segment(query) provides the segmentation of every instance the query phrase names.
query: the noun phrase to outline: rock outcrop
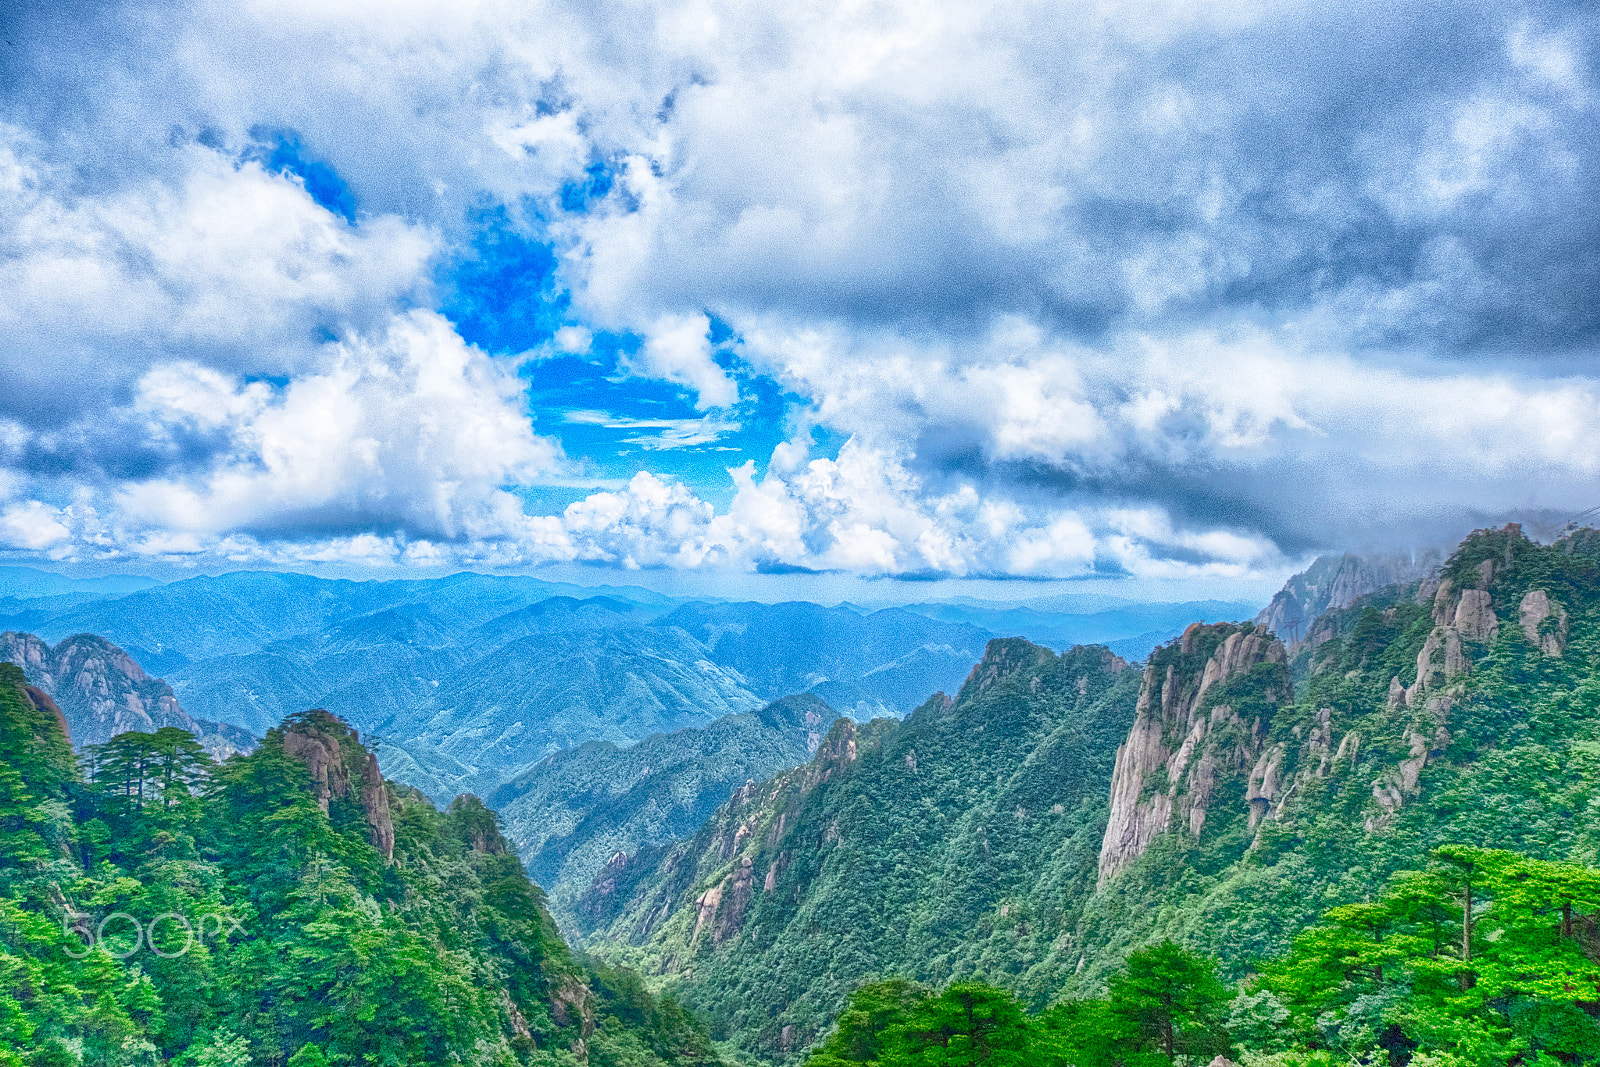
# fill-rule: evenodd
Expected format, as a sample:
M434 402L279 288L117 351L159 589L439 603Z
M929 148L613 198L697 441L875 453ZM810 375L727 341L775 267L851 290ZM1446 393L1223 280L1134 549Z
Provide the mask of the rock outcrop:
M77 746L100 745L122 732L135 731L150 733L164 727L176 727L193 733L199 742L216 760L253 749L256 740L244 729L193 718L182 709L174 692L163 680L152 678L123 650L101 638L88 634L66 638L52 648L33 634L9 632L0 634L0 658L20 665L29 683L52 699L68 725L71 738Z
M1255 620L1257 624L1275 633L1291 647L1304 643L1314 646L1332 635L1330 631L1314 626L1315 621L1326 612L1346 607L1359 598L1393 585L1410 583L1424 579L1441 565L1442 557L1435 549L1417 553L1395 553L1384 555L1361 555L1321 556L1305 571L1292 577Z
M393 860L395 837L389 795L375 756L360 744L359 735L340 719L322 708L290 717L281 734L283 751L306 766L319 809L326 815L334 798L350 798L359 803L369 830L369 839L388 862Z
M1194 840L1202 836L1220 776L1248 775L1253 808L1264 814L1276 784L1276 763L1261 747L1277 704L1292 699L1285 646L1254 624L1196 624L1189 627L1177 642L1156 652L1146 667L1132 729L1117 754L1111 789L1109 818L1099 857L1099 874L1102 885L1139 857L1156 837L1176 825ZM1253 709L1242 715L1235 709L1245 697Z
M1545 590L1536 589L1527 591L1519 604L1519 623L1526 638L1546 656L1558 658L1562 656L1566 647L1568 624L1568 614L1565 608L1551 599Z
M1469 646L1490 644L1498 637L1499 623L1489 588L1496 571L1495 560L1485 559L1469 571L1473 583L1467 588L1458 588L1457 579L1446 577L1439 582L1432 598L1432 618L1435 625L1418 655L1415 681L1405 689L1403 702L1395 701L1401 706L1424 707L1443 725L1442 719L1454 697L1440 690L1470 669ZM1435 694L1427 703L1421 700L1430 689Z

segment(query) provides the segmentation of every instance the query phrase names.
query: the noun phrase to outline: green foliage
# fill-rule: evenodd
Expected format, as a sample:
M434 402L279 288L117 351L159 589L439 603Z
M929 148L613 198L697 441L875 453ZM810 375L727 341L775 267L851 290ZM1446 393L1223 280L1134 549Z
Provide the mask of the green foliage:
M1129 956L1164 940L1216 961L1220 980L1235 983L1289 952L1295 937L1336 908L1373 906L1375 892L1446 844L1466 842L1556 864L1600 864L1600 535L1587 531L1541 546L1512 530L1483 531L1464 542L1442 574L1453 584L1440 599L1436 582L1392 587L1323 616L1290 662L1268 657L1197 694L1209 659L1246 624L1203 625L1152 655L1144 697L1148 708L1194 700L1194 717L1162 723L1161 745L1175 753L1203 715L1207 739L1172 781L1173 761L1156 761L1140 795L1175 795L1171 818L1133 863L1102 882L1096 875L1115 751L1128 736L1139 679L1084 671L1091 649L1044 657L1023 642L996 642L954 702L931 701L906 720L855 730L855 760L827 757L740 794L687 843L638 853L608 867L576 910L588 950L655 974L711 1020L714 1033L747 1054L787 1062L801 1056L858 984L893 973L933 987L973 978L1013 992L1034 1011L1070 999L1052 1018L1090 1034L1113 1034L1107 984ZM1343 1057L1332 1045L1287 1041L1287 997L1259 984L1242 991L1208 1017L1257 1056ZM1402 990L1386 981L1354 994L1334 1026L1344 1046L1381 1048L1398 1063L1414 1039L1424 1059L1468 1054L1430 1045L1395 1021ZM1414 936L1455 943L1438 893L1464 893L1443 866L1403 882L1416 913ZM1486 593L1497 623L1491 641L1461 636L1458 660L1443 671L1448 624L1464 590ZM1569 1008L1512 1006L1495 1025L1565 1035L1581 1027ZM1565 637L1556 656L1523 632L1522 603L1539 591L1556 607L1534 635ZM1203 759L1212 770L1203 821L1187 818L1188 777ZM1247 797L1270 764L1277 785L1269 802ZM1418 691L1418 658L1433 637L1433 679ZM744 861L751 863L747 895L738 890ZM702 922L703 902L721 896Z
M1092 889L1114 756L1132 721L1140 672L1119 667L1106 649L1087 646L1059 656L1023 641L996 641L957 699L934 698L905 720L835 725L812 763L779 776L758 790L742 791L691 840L659 852L644 852L606 874L577 910L590 951L654 974L692 957L692 977L672 983L687 1004L712 1018L714 1035L757 1057L796 1057L819 1035L854 987L887 972L938 985L958 976L1008 988L1036 1007L1058 992L1057 973L1077 960L1069 940L1082 899ZM722 885L722 919L699 927L694 900ZM745 859L751 861L748 905L736 923L730 910Z
M1291 953L1266 967L1257 983L1287 1008L1286 1028L1300 1044L1354 1058L1400 1049L1467 1063L1502 1064L1548 1056L1569 1064L1600 1061L1600 869L1531 859L1508 851L1449 846L1435 850L1436 863L1429 870L1395 875L1374 903L1331 908L1322 922L1296 937Z
M1124 1040L1135 1055L1146 1057L1156 1053L1167 1062L1206 1060L1228 1051L1229 1039L1223 1025L1229 994L1216 975L1216 965L1166 940L1129 955L1122 972L1109 981L1109 1015L1117 1032L1128 1035Z
M847 1064L873 1064L882 1067L981 1067L1031 1067L1054 1058L1051 1036L1035 1026L1012 995L980 982L955 982L936 995L899 979L863 985L850 999L834 1033L807 1059L807 1067L842 1067Z
M573 1049L595 1046L594 1064L712 1067L719 1063L700 1024L673 1001L650 994L632 976L609 970L594 994L500 832L495 815L471 797L441 813L417 793L365 781L372 765L352 730L327 712L303 713L270 733L256 751L217 767L185 732L125 733L87 751L79 778L55 717L0 665L0 848L6 857L0 895L0 1064L180 1065L184 1067L251 1065L576 1064ZM394 820L394 859L374 845L371 798L381 796ZM297 752L311 743L327 762L318 784ZM633 1048L644 1058L609 1053Z
M1216 962L1165 940L1133 952L1108 979L1106 996L1067 998L1030 1018L1008 993L975 982L954 982L938 995L899 979L868 983L852 994L831 1032L806 1061L807 1067L933 1064L1070 1064L1074 1067L1196 1067L1219 1055L1240 1057L1249 1067L1331 1067L1335 1064L1500 1067L1600 1064L1600 868L1536 860L1512 852L1455 845L1438 848L1428 869L1397 874L1371 903L1336 906L1294 939L1292 950L1230 990L1218 977Z

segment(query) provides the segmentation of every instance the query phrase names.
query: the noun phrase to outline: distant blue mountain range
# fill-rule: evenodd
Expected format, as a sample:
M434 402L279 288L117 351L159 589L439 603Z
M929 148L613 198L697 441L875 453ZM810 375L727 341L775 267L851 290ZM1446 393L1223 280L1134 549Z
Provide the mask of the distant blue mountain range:
M454 575L446 578L356 582L289 573L243 572L157 584L145 578L72 579L24 568L0 568L0 630L30 632L52 643L80 633L92 633L127 651L146 671L168 681L187 714L261 733L295 711L326 706L378 741L392 773L443 799L465 790L488 796L550 755L596 740L626 747L648 737L752 712L791 694L810 693L854 719L903 715L936 691L954 692L993 636L1022 636L1054 648L1095 641L1135 659L1197 618L1243 618L1256 608L1242 603L1139 604L1101 597L1061 598L1019 606L960 600L875 610L800 602L773 604L675 599L638 587L584 587L521 576Z

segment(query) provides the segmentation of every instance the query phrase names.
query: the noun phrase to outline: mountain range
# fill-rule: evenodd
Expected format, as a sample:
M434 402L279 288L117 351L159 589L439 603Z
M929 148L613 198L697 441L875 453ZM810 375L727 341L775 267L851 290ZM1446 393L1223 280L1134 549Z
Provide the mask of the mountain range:
M1089 598L1057 612L1035 605L1014 618L981 603L922 605L871 611L850 606L682 601L636 587L585 588L531 578L460 574L440 579L352 582L295 574L243 572L150 586L147 579L81 581L29 572L0 588L41 594L0 601L0 628L54 643L92 633L123 653L140 675L160 676L192 720L236 726L258 736L288 715L316 706L332 709L369 735L390 773L425 790L441 804L462 791L489 796L551 755L597 740L625 747L659 733L704 727L806 691L855 719L904 715L935 690L953 689L995 632L970 620L1025 623L1045 638L1079 629L1138 644L1171 633L1186 606L1119 604Z
M1600 836L1600 533L1584 529L1543 546L1513 527L1475 532L1437 567L1326 609L1292 650L1260 623L1194 623L1136 670L1102 646L1057 653L1018 639L993 641L955 697L934 696L905 719L836 723L808 764L741 788L689 839L614 855L572 909L571 935L597 957L638 967L708 1016L714 1033L762 1060L791 1061L822 1036L846 994L867 980L894 975L935 985L972 978L1014 991L1035 1007L1098 988L1132 950L1167 939L1217 958L1230 979L1252 972L1334 905L1358 903L1444 842L1464 841L1551 861L1595 863Z
M149 677L125 651L94 635L79 635L62 640L53 647L31 634L0 633L0 659L22 667L27 681L53 700L62 712L71 740L78 746L100 745L126 730L152 733L167 726L189 731L216 760L254 748L255 736L241 727L194 718L182 710L172 689L162 680Z

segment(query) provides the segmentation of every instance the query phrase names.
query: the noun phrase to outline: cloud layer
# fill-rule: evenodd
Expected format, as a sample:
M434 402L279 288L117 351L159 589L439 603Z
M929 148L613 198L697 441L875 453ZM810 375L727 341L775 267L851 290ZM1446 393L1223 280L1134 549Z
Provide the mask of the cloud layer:
M0 543L69 559L174 558L517 566L573 559L612 565L1016 576L1257 574L1314 549L1443 533L1511 511L1565 515L1600 499L1600 237L1596 27L1581 6L1533 3L1161 4L762 4L716 0L685 5L202 3L9 13L18 59L0 89L12 120L0 133ZM665 384L681 399L539 410L522 392L530 365L557 352L605 361L610 381ZM712 447L750 421L757 393L785 397L778 449L669 470L669 454ZM564 427L615 428L640 459L620 486L563 443ZM530 503L540 485L594 486L564 508ZM457 314L469 279L494 278Z

